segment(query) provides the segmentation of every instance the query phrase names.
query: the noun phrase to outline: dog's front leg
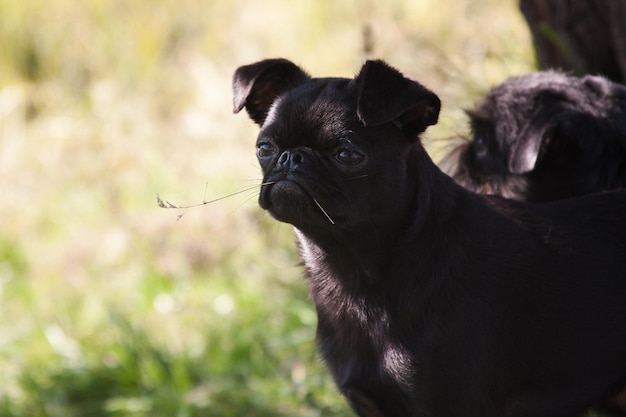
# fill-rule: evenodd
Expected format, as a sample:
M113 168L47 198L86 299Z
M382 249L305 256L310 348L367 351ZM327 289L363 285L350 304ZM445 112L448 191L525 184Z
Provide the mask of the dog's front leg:
M380 390L376 389L370 392L353 387L348 388L344 387L341 391L343 395L347 398L349 404L359 417L427 417L431 414L426 413L414 404L410 405L398 400L399 398L387 391L382 386Z
M357 413L359 417L388 417L389 415L382 412L374 402L360 391L352 389L348 389L343 391L343 392L353 410Z

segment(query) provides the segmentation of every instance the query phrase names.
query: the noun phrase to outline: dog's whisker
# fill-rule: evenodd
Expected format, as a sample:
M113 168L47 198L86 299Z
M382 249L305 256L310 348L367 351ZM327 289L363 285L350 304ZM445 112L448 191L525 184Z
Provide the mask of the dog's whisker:
M243 182L245 183L248 183L257 184L259 180L258 178L246 178L244 179L239 180ZM262 184L261 184L259 185L264 185Z
M331 224L335 225L335 222L326 211L314 197L313 200L313 201L330 222Z
M353 177L347 178L350 180L365 178L369 176L369 174L365 174L361 175Z

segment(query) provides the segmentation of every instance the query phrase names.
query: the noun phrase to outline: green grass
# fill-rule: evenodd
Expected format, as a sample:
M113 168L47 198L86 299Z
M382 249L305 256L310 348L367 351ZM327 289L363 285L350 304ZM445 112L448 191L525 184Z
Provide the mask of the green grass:
M436 156L448 139L466 132L463 112L485 89L506 77L533 69L529 35L513 0L393 0L343 1L161 0L156 2L103 0L0 0L0 234L0 417L135 416L351 416L316 355L313 342L316 320L301 274L290 228L273 221L256 206L256 187L261 179L252 147L257 128L243 115L232 116L230 80L235 67L268 57L285 56L299 63L315 75L352 76L367 57L382 57L436 91L444 99L440 123L425 135L429 147ZM184 210L164 210L156 205L157 194L177 205L198 203L249 188L248 192L211 204ZM363 31L374 34L371 50L363 49Z

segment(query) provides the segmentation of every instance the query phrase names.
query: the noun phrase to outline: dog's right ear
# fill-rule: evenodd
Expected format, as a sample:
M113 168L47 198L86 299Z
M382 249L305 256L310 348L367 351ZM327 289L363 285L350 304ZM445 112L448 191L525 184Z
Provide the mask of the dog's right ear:
M264 122L270 108L278 96L287 90L310 78L303 70L289 60L283 59L268 59L252 64L239 67L235 72L233 76L234 112L237 113L245 107L251 119L261 126Z

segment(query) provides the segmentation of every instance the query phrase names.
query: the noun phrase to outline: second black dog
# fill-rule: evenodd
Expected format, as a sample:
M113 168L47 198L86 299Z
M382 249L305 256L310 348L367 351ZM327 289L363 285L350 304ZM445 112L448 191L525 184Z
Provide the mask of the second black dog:
M471 140L457 147L441 163L442 168L458 182L468 188L481 193L496 194L520 200L540 202L567 198L626 186L626 87L597 76L575 77L556 72L540 72L512 78L491 90L473 110L468 111L472 133Z
M592 406L608 404L620 410L620 395L626 385L626 191L543 205L532 205L473 193L458 185L436 167L420 143L419 134L437 121L440 104L437 95L380 61L368 61L355 78L312 78L289 60L266 60L239 68L234 75L235 112L244 108L261 129L257 141L257 154L264 176L258 203L274 217L295 227L319 320L317 338L320 352L342 393L360 417L572 417Z

